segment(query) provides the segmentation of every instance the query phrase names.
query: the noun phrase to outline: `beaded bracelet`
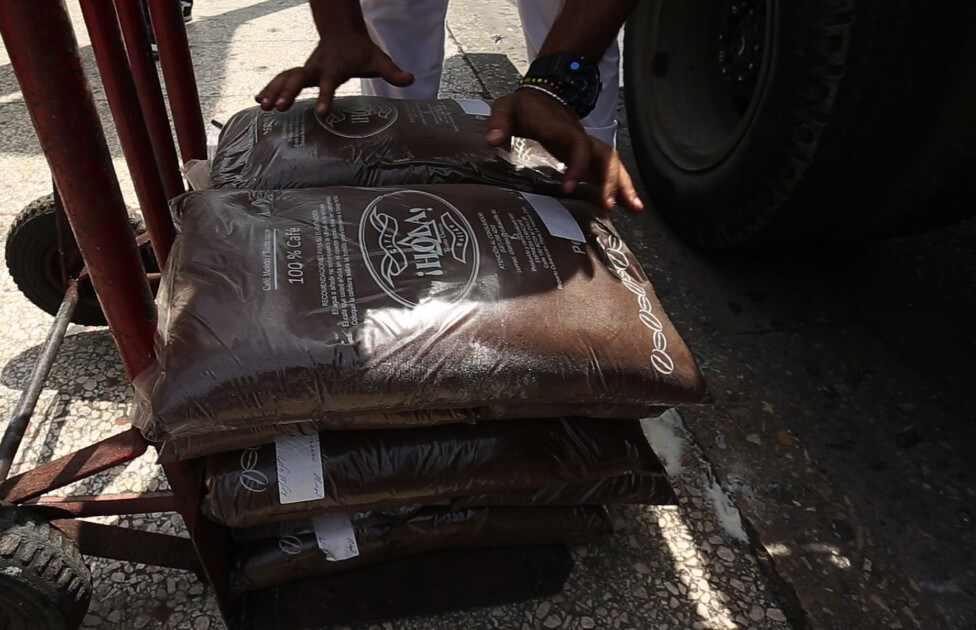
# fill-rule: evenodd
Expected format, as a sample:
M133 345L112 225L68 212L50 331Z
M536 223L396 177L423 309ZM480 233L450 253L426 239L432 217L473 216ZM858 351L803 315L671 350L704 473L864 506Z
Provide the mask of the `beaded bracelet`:
M520 84L516 91L519 89L532 89L546 94L556 100L564 106L569 108L567 102L561 97L559 95L543 86L529 83Z

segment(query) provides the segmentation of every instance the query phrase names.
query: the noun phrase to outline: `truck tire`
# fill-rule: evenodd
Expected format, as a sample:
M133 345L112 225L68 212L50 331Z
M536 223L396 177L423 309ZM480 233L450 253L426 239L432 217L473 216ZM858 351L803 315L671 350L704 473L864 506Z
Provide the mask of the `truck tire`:
M638 168L653 205L684 239L708 248L769 248L805 243L845 242L917 232L958 220L976 213L976 178L969 176L976 164L976 74L975 3L952 0L650 0L639 3L626 29L624 52L625 89L628 118Z
M23 508L0 503L0 627L4 630L73 630L80 626L89 606L91 595L91 576L77 547L58 530L41 518Z

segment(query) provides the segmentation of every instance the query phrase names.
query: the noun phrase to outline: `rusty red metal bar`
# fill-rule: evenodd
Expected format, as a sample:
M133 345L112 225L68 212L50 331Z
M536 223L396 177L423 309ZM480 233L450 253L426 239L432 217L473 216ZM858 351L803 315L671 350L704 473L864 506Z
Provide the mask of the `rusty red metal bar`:
M64 0L0 1L0 31L42 147L62 197L67 217L131 380L151 365L154 355L155 312L146 276L143 272L110 155L80 58ZM73 520L57 522L76 537L84 553L203 571L216 593L225 620L232 629L238 626L237 601L228 595L227 581L230 540L229 530L203 517L200 511L202 476L198 464L182 463L164 466L176 507L191 534L192 543L171 537L147 536L145 532L122 534L124 530ZM172 0L149 0L181 153L184 160L206 157L206 140L197 90L179 4ZM140 456L148 447L137 430L131 429L0 483L0 499L18 504ZM189 562L191 544L200 559Z
M154 354L155 313L152 296L138 255L123 199L89 84L83 70L73 29L63 0L33 0L29 2L0 2L0 31L40 142L63 201L69 221L128 373L133 378L151 364Z
M168 200L186 191L179 168L179 162L160 83L151 49L141 2L129 0L115 0L116 6L131 70L136 86L144 119L148 130L163 186Z
M0 499L12 503L20 503L131 460L142 455L148 447L138 430L133 428L8 479L0 485Z
M81 9L92 43L92 47L123 151L160 268L164 265L175 237L175 229L168 211L167 198L163 188L149 134L142 114L141 105L128 63L114 3L102 0L80 0Z
M150 493L86 496L58 497L43 497L22 504L49 519L123 515L168 512L177 512L176 499L172 493Z
M124 561L137 562L192 571L200 575L200 565L190 539L164 534L116 526L77 520L55 520L50 523L61 530L65 535L74 540L82 554Z
M180 4L171 0L148 0L149 10L159 52L160 61L182 159L184 163L192 159L207 159L206 135L194 70Z

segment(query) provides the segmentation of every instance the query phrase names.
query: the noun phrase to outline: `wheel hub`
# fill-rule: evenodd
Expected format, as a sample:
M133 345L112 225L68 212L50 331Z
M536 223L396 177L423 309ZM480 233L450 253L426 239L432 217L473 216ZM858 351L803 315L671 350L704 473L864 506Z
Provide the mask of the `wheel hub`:
M727 83L734 98L751 97L756 88L763 56L766 26L766 16L765 3L758 0L740 0L732 2L728 9L727 17L718 36L718 60L721 73Z
M39 622L43 622L46 617L43 609L33 600L29 596L25 596L23 585L19 581L8 578L0 578L0 630L26 630L37 627Z
M775 0L684 0L677 2L658 0L650 10L654 12L653 29L645 50L638 54L642 60L641 81L637 89L647 107L649 128L658 146L677 167L691 172L711 169L726 158L738 144L749 127L761 99L769 72Z

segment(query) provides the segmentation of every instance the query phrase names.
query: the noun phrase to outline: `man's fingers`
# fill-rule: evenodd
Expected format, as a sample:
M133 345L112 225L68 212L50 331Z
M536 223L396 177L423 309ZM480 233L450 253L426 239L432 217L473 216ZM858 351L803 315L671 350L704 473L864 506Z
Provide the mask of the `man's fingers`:
M600 202L605 211L612 211L616 203L618 191L620 183L620 165L614 153L610 152L606 153L600 150L596 150L594 157L598 160L595 165L595 169L600 176L602 181Z
M324 117L328 115L332 108L334 97L338 84L330 77L324 77L319 84L319 94L317 99L316 112L320 117Z
M617 151L599 140L591 138L592 149L591 166L588 174L590 182L598 186L600 190L600 204L607 211L611 211L618 203L635 214L641 212L644 207L638 195L632 179L625 167Z
M278 98L282 88L288 77L297 68L294 68L280 73L271 80L258 94L255 99L260 105L262 109L269 110L273 107Z
M638 195L632 179L622 161L618 152L608 145L596 139L591 139L594 155L593 159L594 167L591 172L596 176L601 177L601 203L607 211L612 210L615 204L620 204L631 212L638 213L642 211L644 206Z
M637 192L636 188L630 175L623 163L618 160L619 166L619 190L617 194L618 201L632 213L641 213L644 209L644 205Z
M389 56L384 53L378 53L374 62L371 74L374 74L392 85L399 87L405 87L410 85L414 82L415 78L413 74L405 71L395 64Z
M563 178L562 189L565 194L570 194L575 190L578 184L587 174L590 169L590 164L592 156L592 147L588 137L584 134L575 138L569 150L568 159L564 160L567 166L565 174Z
M381 78L392 85L399 87L405 87L411 85L415 79L414 75L401 69L388 55L383 52L379 48L374 46L374 50L369 65L362 74L356 76L371 77L377 77Z
M295 99L308 82L308 74L302 69L295 69L286 79L275 101L275 107L280 111L285 111L292 105Z
M513 134L514 128L514 103L511 97L503 97L493 101L491 114L488 119L488 128L486 139L489 145L494 146L500 146L508 142Z
M415 76L411 73L402 70L398 68L393 74L383 76L384 80L393 85L399 87L406 87L413 84L415 80Z

